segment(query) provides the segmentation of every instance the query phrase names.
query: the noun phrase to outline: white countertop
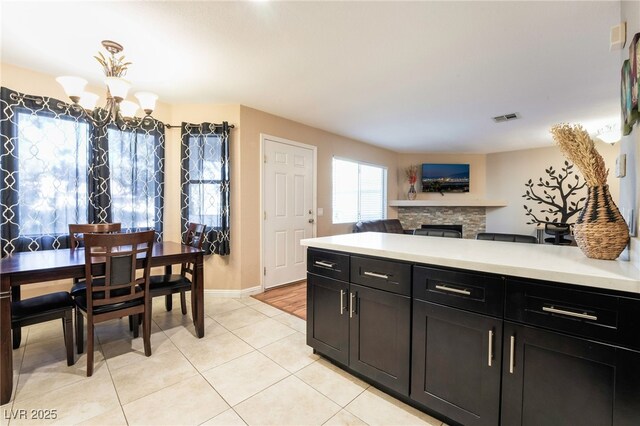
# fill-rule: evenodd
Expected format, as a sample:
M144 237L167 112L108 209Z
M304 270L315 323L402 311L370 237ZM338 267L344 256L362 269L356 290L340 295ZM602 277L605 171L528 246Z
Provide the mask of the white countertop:
M488 241L367 232L308 239L301 240L302 245L311 247L441 266L559 282L640 294L640 271L631 265L630 262L588 259L577 247Z

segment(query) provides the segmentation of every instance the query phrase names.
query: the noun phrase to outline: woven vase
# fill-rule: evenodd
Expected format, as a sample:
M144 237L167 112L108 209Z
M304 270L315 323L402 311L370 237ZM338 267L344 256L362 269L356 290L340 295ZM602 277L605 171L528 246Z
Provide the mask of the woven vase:
M579 248L590 258L609 260L615 260L625 248L629 240L629 229L612 198L609 191L608 185L588 187L588 193L584 208L581 211L574 227L574 237Z

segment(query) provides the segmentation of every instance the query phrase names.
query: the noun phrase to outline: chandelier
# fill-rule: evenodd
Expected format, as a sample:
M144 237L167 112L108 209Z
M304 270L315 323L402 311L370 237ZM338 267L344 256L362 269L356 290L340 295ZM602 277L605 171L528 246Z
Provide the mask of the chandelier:
M99 96L93 93L84 91L88 80L73 76L62 76L55 79L61 84L66 94L72 102L74 110L78 111L95 125L100 127L113 124L122 129L140 127L144 119L136 119L135 115L139 107L146 113L145 117L151 117L158 96L149 92L137 92L135 95L140 105L125 99L131 86L129 82L123 78L131 62L125 62L125 55L117 56L123 50L123 46L116 42L104 39L102 46L111 55L106 57L101 51L94 57L101 65L105 74L106 94L106 105L98 111L94 113Z

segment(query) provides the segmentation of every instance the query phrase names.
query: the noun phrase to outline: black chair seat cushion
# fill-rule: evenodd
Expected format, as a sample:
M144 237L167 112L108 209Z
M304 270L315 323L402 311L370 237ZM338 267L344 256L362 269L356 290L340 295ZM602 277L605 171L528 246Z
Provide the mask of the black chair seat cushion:
M43 295L13 302L11 308L12 322L18 322L30 317L34 317L46 315L56 312L62 312L68 310L73 309L74 305L73 299L67 291L62 291Z
M94 304L93 314L100 314L127 308L144 304L144 300L141 298L118 303L96 306ZM84 311L87 311L87 303L86 292L75 298L75 303L77 307ZM129 294L129 290L126 288L111 292L113 296L117 296L120 292L120 295L125 295ZM104 292L94 292L93 299L95 300L104 298ZM136 286L136 292L142 291L142 289Z
M151 276L149 281L150 289L153 293L154 290L158 291L171 289L176 290L189 290L192 284L189 279L179 274L173 274L169 275L165 275Z
M73 298L84 295L86 291L86 281L83 280L73 284L70 293ZM104 285L104 278L98 278L93 280L93 284L101 286Z

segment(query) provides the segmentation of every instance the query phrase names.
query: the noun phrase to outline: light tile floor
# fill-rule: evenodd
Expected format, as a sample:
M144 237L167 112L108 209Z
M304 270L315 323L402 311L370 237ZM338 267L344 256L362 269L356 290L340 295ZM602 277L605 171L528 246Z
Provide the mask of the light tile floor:
M439 421L383 393L314 354L305 342L305 321L251 298L217 298L205 294L205 338L196 339L190 317L181 315L177 298L172 312L166 312L160 298L154 303L152 333L152 357L144 357L142 338L132 339L127 320L116 320L97 326L94 375L86 378L86 355L76 356L76 365L67 367L60 321L55 321L24 328L22 347L14 351L14 392L12 401L1 407L0 424L17 425L25 424L150 425L443 425ZM55 419L38 418L48 414L51 418L55 409Z

